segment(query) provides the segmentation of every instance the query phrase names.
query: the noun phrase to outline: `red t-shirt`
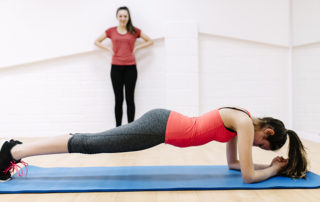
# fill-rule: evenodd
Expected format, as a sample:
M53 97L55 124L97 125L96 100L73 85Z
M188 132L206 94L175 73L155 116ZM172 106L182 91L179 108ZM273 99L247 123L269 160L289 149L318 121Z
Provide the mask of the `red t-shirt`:
M136 61L135 57L133 53L134 46L136 39L140 37L141 31L140 29L136 28L135 28L137 32L136 34L125 33L127 34L121 34L117 31L117 27L111 27L105 31L107 37L111 39L113 48L114 54L112 58L112 64L117 65L135 65Z

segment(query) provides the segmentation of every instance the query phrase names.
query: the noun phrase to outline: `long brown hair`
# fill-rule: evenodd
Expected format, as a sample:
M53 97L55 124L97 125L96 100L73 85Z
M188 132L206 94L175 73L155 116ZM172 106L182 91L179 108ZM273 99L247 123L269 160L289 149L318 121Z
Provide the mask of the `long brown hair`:
M305 178L307 170L307 165L306 152L304 147L297 134L292 130L287 130L287 133L289 137L289 145L288 153L289 161L286 167L282 170L282 175L287 176L289 176L295 178Z
M280 175L287 176L293 178L305 178L307 170L308 163L307 161L305 148L297 134L292 130L287 130L284 125L282 121L275 119L271 117L267 117L259 119L258 127L263 128L267 127L274 130L275 134L268 137L268 141L270 142L271 150L276 150L282 147L285 143L287 139L287 136L289 136L288 157L289 160L287 165L284 167L280 173Z
M133 26L131 18L130 12L128 8L129 7L123 6L121 7L119 7L116 12L116 16L117 16L119 11L122 10L126 10L128 14L129 19L128 20L128 24L127 22L126 28L129 33L133 35L136 35L137 33L137 31L135 27Z

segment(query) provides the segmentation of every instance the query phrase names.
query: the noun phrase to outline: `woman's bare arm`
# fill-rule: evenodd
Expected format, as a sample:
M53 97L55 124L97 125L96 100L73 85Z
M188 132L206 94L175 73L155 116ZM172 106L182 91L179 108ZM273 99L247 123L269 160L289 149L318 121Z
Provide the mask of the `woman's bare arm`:
M98 37L95 41L94 43L96 46L109 51L112 53L113 56L113 52L112 48L101 43L107 38L106 33L104 33Z
M250 118L245 114L241 112L234 111L230 113L226 111L222 113L222 118L227 127L230 127L236 131L237 131L237 137L231 140L227 145L227 158L228 164L231 169L240 169L241 171L244 182L248 183L252 183L262 181L276 175L285 164L286 163L276 160L272 161L272 165L266 167L258 165L254 166L252 159L252 148L254 136L254 127ZM239 154L239 161L237 155L237 151Z
M135 53L136 51L140 49L145 48L152 45L153 44L153 40L148 36L142 32L141 31L140 37L145 41L141 43L137 45L136 45L133 52Z
M240 163L238 159L237 152L237 136L232 139L232 140L227 143L226 147L227 147L226 151L228 167L231 169L238 170L240 170ZM257 170L263 169L267 168L271 166L271 164L254 164L254 169Z
M239 170L240 170L240 164L237 155L237 137L235 137L227 143L226 148L226 153L228 166L230 169Z
M249 183L253 183L265 180L273 176L277 175L280 170L285 164L284 162L275 161L271 166L264 169L259 170L255 170L252 160L252 147L254 135L254 128L251 120L245 115L236 122L235 126L238 136L238 147L240 166L241 171L244 182Z

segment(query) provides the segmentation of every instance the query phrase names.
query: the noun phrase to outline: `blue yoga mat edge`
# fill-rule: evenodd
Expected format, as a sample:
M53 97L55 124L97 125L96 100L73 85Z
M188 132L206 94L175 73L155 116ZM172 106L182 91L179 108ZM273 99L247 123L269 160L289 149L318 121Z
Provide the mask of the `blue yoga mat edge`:
M225 166L199 165L201 166L132 166L110 167L64 167L46 168L33 166L29 166L29 173L27 177L19 177L15 175L12 180L4 183L0 183L0 193L56 193L79 192L120 192L143 191L171 191L194 190L202 190L261 189L309 189L320 188L320 176L314 173L309 172L310 179L305 180L301 179L293 180L288 178L277 176L266 181L253 184L245 184L242 180L240 171L230 170Z

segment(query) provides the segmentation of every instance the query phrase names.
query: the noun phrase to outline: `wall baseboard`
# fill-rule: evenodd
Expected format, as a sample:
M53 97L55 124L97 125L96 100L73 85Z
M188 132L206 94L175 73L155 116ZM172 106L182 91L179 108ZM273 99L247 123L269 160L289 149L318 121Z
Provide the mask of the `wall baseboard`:
M320 133L315 133L302 131L298 131L298 136L299 134L300 138L309 140L315 142L319 142L320 144Z

